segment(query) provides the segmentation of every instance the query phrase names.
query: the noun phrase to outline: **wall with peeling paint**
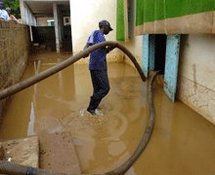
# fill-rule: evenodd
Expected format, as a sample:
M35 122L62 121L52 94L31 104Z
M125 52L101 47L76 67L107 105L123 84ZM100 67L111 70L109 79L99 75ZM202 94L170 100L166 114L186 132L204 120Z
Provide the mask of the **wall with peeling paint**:
M182 38L181 49L179 78L178 91L178 98L186 104L202 115L211 122L215 124L215 77L214 79L215 73L215 58L214 60L215 52L215 35L209 35L184 35Z

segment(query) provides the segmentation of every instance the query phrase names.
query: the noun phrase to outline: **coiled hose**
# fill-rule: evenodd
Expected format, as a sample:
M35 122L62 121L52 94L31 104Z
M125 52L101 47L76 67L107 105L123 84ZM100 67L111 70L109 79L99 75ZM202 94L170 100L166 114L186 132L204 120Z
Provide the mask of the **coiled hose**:
M33 77L27 79L12 86L0 91L0 99L7 97L32 85L56 73L74 63L96 49L108 46L114 46L118 48L123 51L134 64L142 80L145 81L146 79L140 67L135 58L129 50L122 45L116 42L111 41L107 41L92 46L83 51L82 51L53 67L48 69L45 71L40 73ZM150 86L148 90L149 92L149 116L147 125L143 135L136 149L129 159L127 159L122 165L115 169L108 172L96 175L123 175L135 162L139 157L146 147L151 137L154 125L155 119L155 112L153 98L153 88L152 86L155 78L158 73L157 71L150 80ZM41 169L16 164L5 161L0 161L0 174L19 175L67 175L62 173L54 173L54 172ZM71 175L75 175L73 172Z

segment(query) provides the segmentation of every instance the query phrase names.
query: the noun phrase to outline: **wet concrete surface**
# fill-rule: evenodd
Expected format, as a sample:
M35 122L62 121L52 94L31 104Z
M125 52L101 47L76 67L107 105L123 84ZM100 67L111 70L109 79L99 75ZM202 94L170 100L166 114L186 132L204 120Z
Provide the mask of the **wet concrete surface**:
M88 115L81 115L80 112L87 107L92 91L92 87L88 68L86 64L75 64L56 74L15 95L5 114L2 125L0 129L0 139L11 139L34 135L40 136L43 133L51 134L61 132L70 132L80 161L82 172L87 173L97 173L107 171L120 165L124 160L130 156L135 149L145 128L147 117L147 84L142 82L137 73L131 66L121 63L111 63L109 66L109 74L111 90L107 97L102 102L100 107L105 116L92 117ZM141 174L155 175L159 175L163 174L168 175L189 175L193 174L198 175L215 175L215 126L211 124L181 102L171 103L165 95L160 85L156 84L155 91L156 123L152 138L148 146L143 154L130 171L130 174L143 175ZM32 56L32 61L29 65L23 78L24 79L44 70L54 65L68 57L68 53L63 55L52 53L41 54Z
M39 162L40 164L40 168L53 171L53 172L58 173L72 174L79 175L81 174L80 164L76 153L75 147L73 143L73 139L70 133L71 132L62 132L60 133L55 133L51 134L45 133L40 133L40 141L39 139L40 145L40 158Z
M10 140L8 140L4 142L0 143L1 146L2 144L2 149L0 150L4 151L4 155L0 160L7 161L21 165L34 167L37 168L39 167L39 147L38 138L35 136L31 137L25 138Z

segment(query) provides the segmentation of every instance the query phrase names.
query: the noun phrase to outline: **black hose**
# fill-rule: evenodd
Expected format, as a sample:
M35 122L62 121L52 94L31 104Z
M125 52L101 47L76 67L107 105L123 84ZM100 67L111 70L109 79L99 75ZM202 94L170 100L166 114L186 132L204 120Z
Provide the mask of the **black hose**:
M41 169L37 168L29 167L5 161L0 161L0 174L17 175L65 175L67 174L59 173L55 173L51 171ZM76 174L70 174L73 175L78 175Z
M105 47L108 46L114 46L118 48L124 52L133 63L138 71L140 75L142 80L145 81L146 79L143 73L141 68L133 55L127 48L117 42L110 41L106 41L92 46L83 51L82 51L77 54L58 64L34 76L22 81L7 88L1 91L0 92L0 99L2 99L22 90L54 74L69 66L82 58L87 55L91 52L99 48Z

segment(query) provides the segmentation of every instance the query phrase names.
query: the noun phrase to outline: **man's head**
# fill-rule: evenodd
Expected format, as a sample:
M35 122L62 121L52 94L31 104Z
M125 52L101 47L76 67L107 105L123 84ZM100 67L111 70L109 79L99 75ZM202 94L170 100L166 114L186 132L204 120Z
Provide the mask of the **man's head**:
M3 9L4 7L4 2L1 0L0 1L0 9Z
M99 22L99 27L102 31L103 29L104 34L106 35L111 31L113 30L110 24L107 20L103 20Z
M11 10L8 6L5 10L7 11L9 15L11 14Z

